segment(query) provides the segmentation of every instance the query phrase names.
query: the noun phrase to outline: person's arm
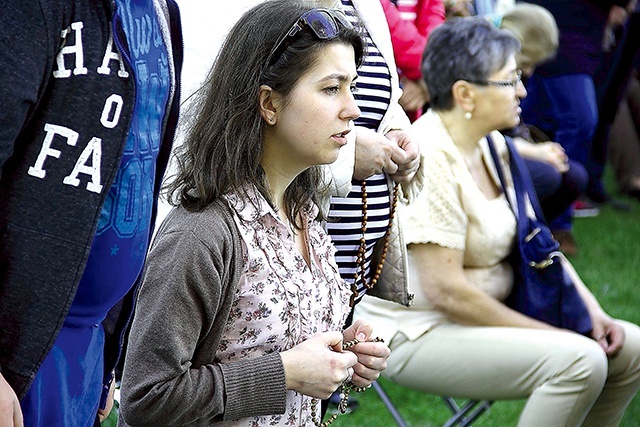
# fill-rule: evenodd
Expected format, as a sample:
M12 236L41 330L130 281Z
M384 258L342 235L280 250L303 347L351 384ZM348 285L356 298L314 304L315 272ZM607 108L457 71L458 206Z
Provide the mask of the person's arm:
M127 348L121 391L121 412L128 425L178 425L188 420L208 423L253 415L281 413L285 410L285 373L280 354L274 353L254 359L222 364L215 361L215 356L222 332L228 317L237 269L232 251L233 243L226 238L206 238L209 233L223 234L217 230L226 224L220 221L206 231L178 230L159 234L149 254L144 282L141 287Z
M415 265L421 287L435 308L446 315L453 321L462 324L484 326L508 326L544 329L554 329L550 325L528 317L510 308L467 281L464 274L463 265L464 251L448 248L431 243L425 244L413 244L409 246L412 261Z
M356 130L356 140L355 163L353 178L358 179L365 179L376 173L382 173L395 174L398 170L400 161L406 157L405 151L398 145L397 141L392 140L378 132L357 125Z
M385 135L357 125L354 130L350 133L354 135L353 145L348 144L341 149L341 153L336 161L324 167L324 178L329 185L330 195L344 197L351 190L351 179L365 179L377 173L387 173L397 182L402 183L402 202L406 204L413 200L422 188L422 174L420 148L415 138L404 131L392 130Z
M623 328L603 310L593 293L589 290L580 277L571 263L563 256L562 261L569 276L575 285L586 306L592 320L593 328L591 335L609 356L614 356L623 348L625 337Z
M392 160L396 163L398 167L396 172L390 174L392 179L396 182L406 184L412 182L421 163L421 155L420 146L417 140L419 136L415 132L411 132L402 130L391 130L384 136L395 143L402 151L400 156L392 155Z
M19 401L14 391L5 379L3 375L0 372L0 426L17 427L23 427L23 419Z
M40 3L34 0L16 2L2 2L3 13L0 14L0 101L2 107L0 111L0 177L3 169L16 148L17 138L24 126L28 116L38 99L50 65L55 58L55 54L47 28ZM0 372L0 425L23 426L22 413L16 393Z
M536 143L532 143L520 137L514 137L513 140L517 149L521 156L532 159L551 164L558 172L563 173L569 169L569 159L565 152L563 147L558 143L550 141Z
M398 170L398 166L391 157L399 158L404 156L404 152L396 143L391 141L383 135L372 130L359 126L354 126L352 130L347 136L348 142L346 146L341 148L337 160L324 167L324 179L328 183L330 195L344 197L350 192L352 179L366 179L374 174L383 172L394 173Z

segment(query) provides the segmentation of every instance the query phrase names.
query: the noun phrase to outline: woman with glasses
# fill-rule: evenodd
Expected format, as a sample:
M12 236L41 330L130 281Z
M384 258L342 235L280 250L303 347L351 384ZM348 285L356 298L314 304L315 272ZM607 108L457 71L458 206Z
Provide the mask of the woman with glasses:
M514 187L510 183L503 189L485 137L489 134L502 158L501 165L511 182L505 140L497 130L515 126L519 123L520 101L526 94L516 67L516 58L521 43L509 32L496 28L483 17L450 19L431 33L423 61L423 74L431 96L431 108L414 123L415 130L430 137L424 148L426 180L424 189L412 204L399 210L399 216L404 228L410 263L410 286L416 293L414 304L408 308L368 296L356 307L356 317L371 322L392 350L384 375L399 384L433 394L489 400L528 399L519 421L519 426L598 426L619 424L626 408L640 386L640 327L609 317L567 263L568 268L587 306L593 326L590 337L557 328L519 313L503 303L513 287L514 273L508 259L516 240L516 218L506 197L513 199Z
M340 277L331 242L321 225L318 205L325 190L320 166L335 161L359 112L352 93L365 46L360 34L337 9L316 9L317 3L294 0L276 0L263 2L245 13L230 32L197 98L187 137L177 152L178 171L167 188L175 207L162 224L152 244L130 334L122 381L121 425L210 425L295 426L319 424L320 399L326 398L345 381L353 387L368 387L385 366L390 349L383 343L375 342L370 325L360 321L342 332L349 309L350 289Z

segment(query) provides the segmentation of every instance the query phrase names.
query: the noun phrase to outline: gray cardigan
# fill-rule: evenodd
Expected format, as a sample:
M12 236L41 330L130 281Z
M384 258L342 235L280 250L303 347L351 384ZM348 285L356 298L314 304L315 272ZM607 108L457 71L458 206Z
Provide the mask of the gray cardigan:
M181 208L174 209L167 217L158 231L149 254L144 280L140 290L126 356L122 383L119 426L207 426L223 420L231 420L251 416L284 413L286 396L284 368L279 353L272 353L259 358L229 363L218 363L214 357L235 296L235 291L242 269L241 240L230 210L224 201L219 200L201 212L193 213Z

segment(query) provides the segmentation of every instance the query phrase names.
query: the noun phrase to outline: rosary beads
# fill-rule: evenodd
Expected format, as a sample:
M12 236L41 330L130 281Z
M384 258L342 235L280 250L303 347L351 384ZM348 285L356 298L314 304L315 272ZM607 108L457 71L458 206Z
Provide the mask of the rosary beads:
M359 387L354 385L351 381L347 380L340 387L340 400L337 406L337 411L331 415L327 421L321 423L321 417L318 415L317 410L318 399L313 398L311 402L311 416L315 426L318 427L327 427L331 425L340 414L345 414L347 410L350 391L362 392L368 389L368 387ZM343 343L342 349L345 350L358 344L362 341L355 339ZM380 338L376 337L369 342L385 342Z
M389 225L383 238L382 251L380 255L378 264L372 272L371 282L367 282L365 271L365 263L367 247L365 239L368 225L368 203L367 196L366 181L362 181L361 185L362 203L361 235L356 260L356 269L351 287L352 293L349 306L353 307L358 296L358 279L361 278L362 282L366 289L372 289L376 284L379 278L386 259L389 243L389 239L398 201L399 184L396 183L393 190L393 194L390 205Z

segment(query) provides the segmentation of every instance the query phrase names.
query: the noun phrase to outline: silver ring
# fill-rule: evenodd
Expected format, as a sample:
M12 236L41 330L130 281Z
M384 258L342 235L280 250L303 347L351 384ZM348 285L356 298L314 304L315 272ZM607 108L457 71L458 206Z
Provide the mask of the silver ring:
M348 368L347 371L348 374L346 380L344 381L348 382L351 382L354 374L354 372L353 368Z

